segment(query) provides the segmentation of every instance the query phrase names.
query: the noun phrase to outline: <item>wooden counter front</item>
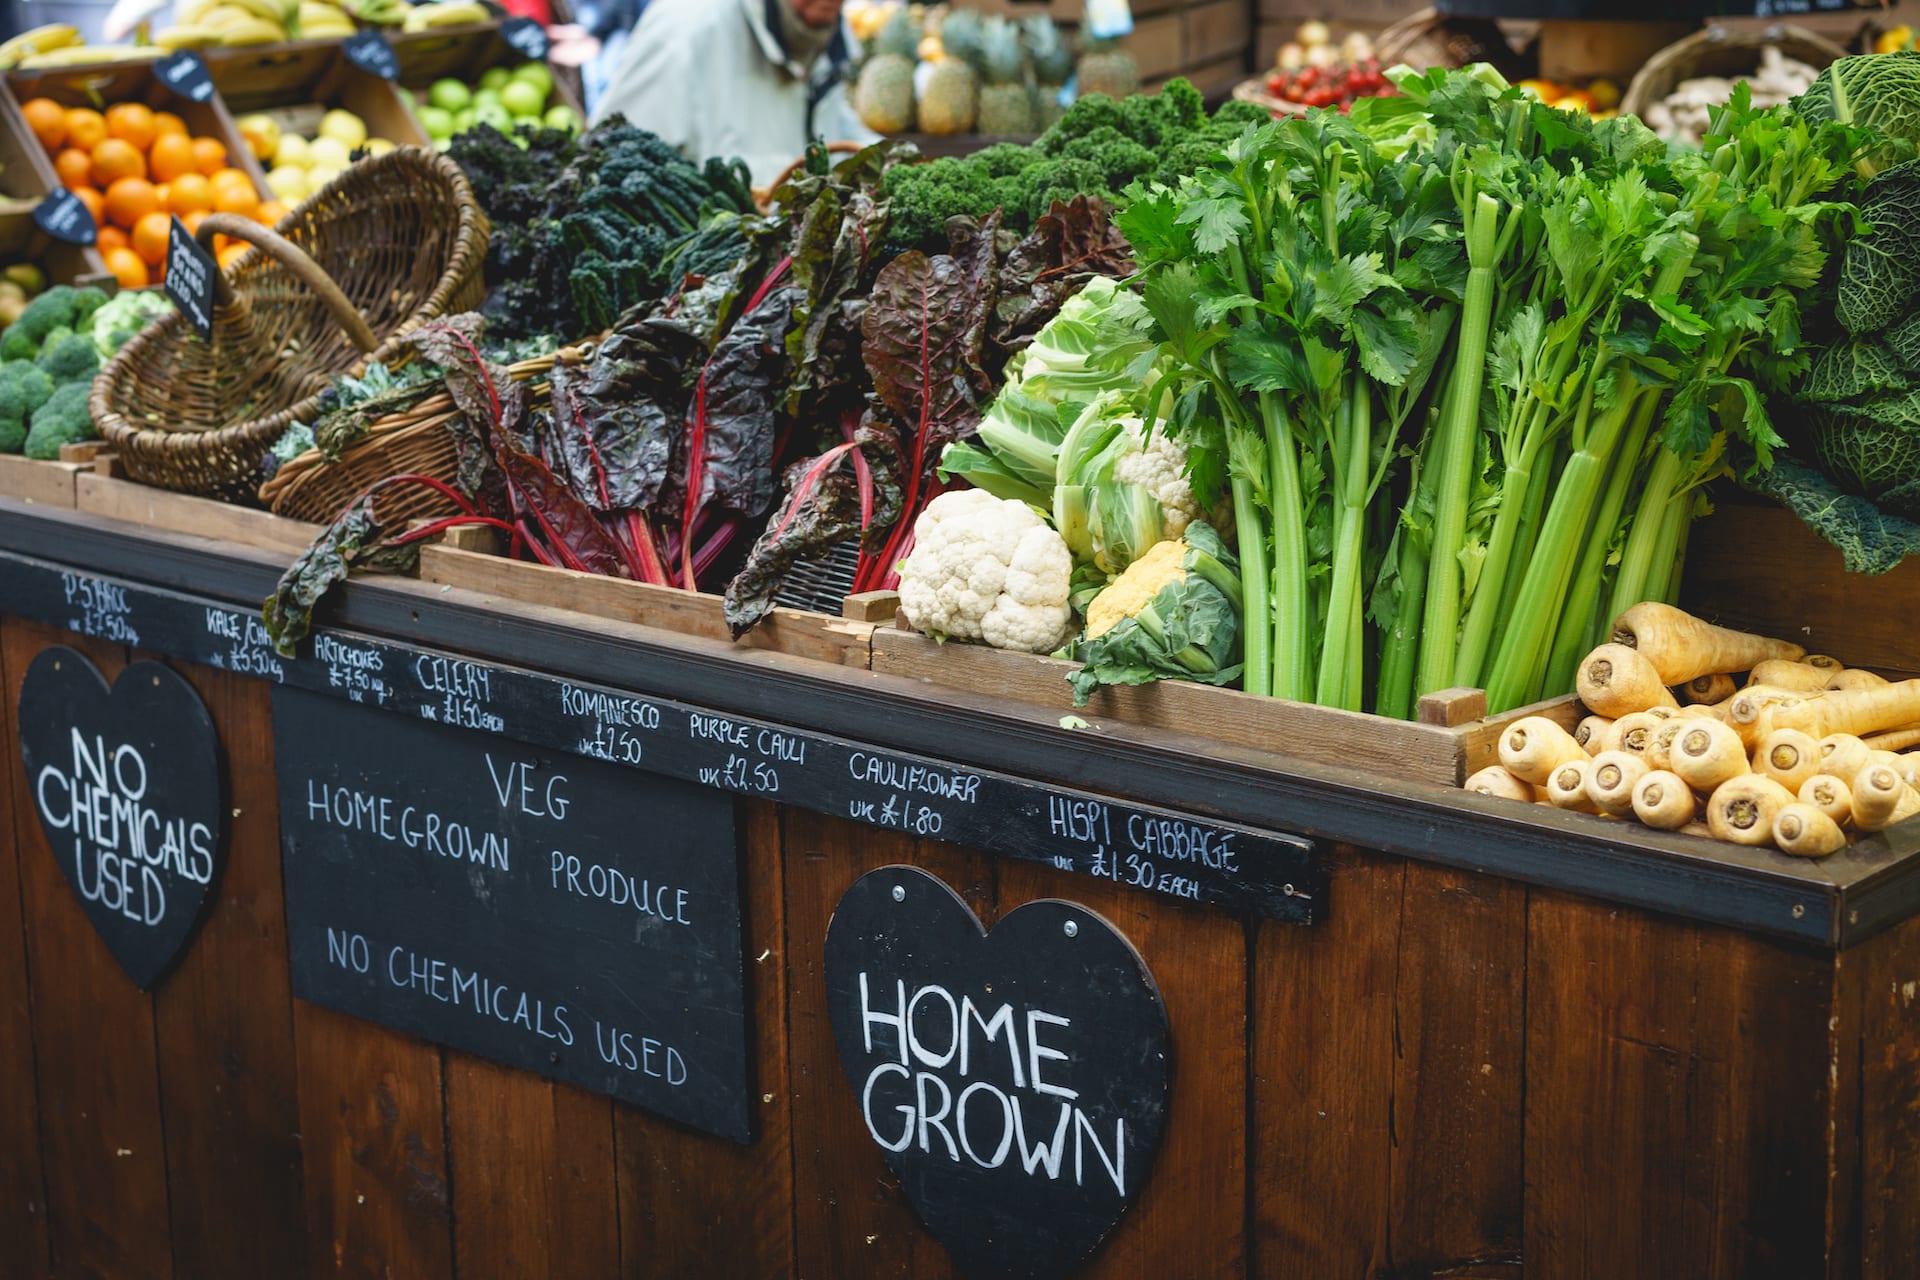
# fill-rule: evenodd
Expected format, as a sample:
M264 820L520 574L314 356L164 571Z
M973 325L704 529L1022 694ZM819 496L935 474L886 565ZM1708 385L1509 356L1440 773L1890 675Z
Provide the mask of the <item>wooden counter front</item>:
M48 644L73 644L109 676L141 653L8 615L0 598L0 800L0 1239L13 1243L8 1275L225 1276L949 1276L947 1254L919 1227L867 1131L834 1049L822 972L825 930L839 896L866 870L911 861L952 885L988 924L1023 901L1064 896L1101 913L1136 945L1163 991L1175 1059L1166 1135L1141 1197L1083 1273L1090 1276L1465 1277L1900 1277L1920 1258L1920 923L1893 923L1850 947L1691 919L1430 860L1337 844L1328 856L1328 912L1311 926L1260 920L761 801L738 799L756 1138L744 1146L686 1131L639 1110L294 1000L289 980L268 683L174 661L213 713L230 771L229 861L203 929L152 996L134 991L80 913L33 816L12 719L24 668Z

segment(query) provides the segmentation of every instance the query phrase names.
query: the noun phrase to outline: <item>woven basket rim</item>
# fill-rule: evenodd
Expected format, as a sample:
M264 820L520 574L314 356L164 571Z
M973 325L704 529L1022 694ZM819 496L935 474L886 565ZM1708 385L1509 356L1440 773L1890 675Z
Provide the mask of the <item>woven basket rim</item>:
M1704 53L1728 50L1753 51L1756 67L1761 50L1769 46L1779 46L1783 54L1821 69L1848 54L1843 47L1816 32L1788 23L1773 23L1761 28L1731 28L1712 23L1656 51L1636 73L1621 100L1619 113L1641 115L1682 81L1702 74L1697 65Z

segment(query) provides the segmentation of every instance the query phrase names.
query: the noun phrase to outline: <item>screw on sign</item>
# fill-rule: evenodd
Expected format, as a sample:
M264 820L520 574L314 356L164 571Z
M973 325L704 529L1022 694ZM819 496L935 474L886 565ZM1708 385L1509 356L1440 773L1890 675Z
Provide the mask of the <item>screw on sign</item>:
M203 340L210 340L219 269L212 255L200 245L176 215L172 220L167 253L167 269L163 284L164 291L186 317Z
M389 81L397 79L399 68L394 50L383 34L376 30L365 30L343 41L343 51L350 62L367 72Z
M499 32L504 41L517 52L532 60L545 60L549 52L550 40L544 28L536 20L522 16L509 18L502 22Z
M213 95L214 87L207 65L197 54L189 50L181 50L170 55L156 64L156 74L174 92L195 102L208 102Z
M97 241L96 227L91 213L83 202L70 191L61 190L53 193L40 202L33 211L34 224L45 234L56 240L75 245L91 245Z

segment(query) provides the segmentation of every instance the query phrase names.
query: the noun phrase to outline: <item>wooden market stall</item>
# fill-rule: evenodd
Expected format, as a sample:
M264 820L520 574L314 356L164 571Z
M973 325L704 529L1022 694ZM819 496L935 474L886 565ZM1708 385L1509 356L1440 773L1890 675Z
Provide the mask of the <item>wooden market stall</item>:
M834 664L398 578L355 581L299 660L275 659L249 625L289 555L0 500L0 733L8 754L0 870L0 1226L13 1274L115 1276L948 1275L955 1266L909 1202L836 1055L828 924L857 879L887 865L913 864L956 890L986 925L1047 897L1104 918L1133 946L1164 1000L1167 1094L1159 1151L1128 1180L1131 1204L1083 1270L1098 1276L1905 1276L1920 1245L1920 1010L1920 835L1907 826L1818 863L1669 836L1096 717L1075 731L1034 705L865 670L855 644ZM317 877L286 789L305 771L408 749L427 705L452 705L455 668L488 672L447 743L518 743L542 763L615 778L578 802L669 783L720 808L701 864L738 884L736 1023L745 1033L739 1135L563 1082L561 1057L511 1066L312 1001L315 906L356 913L353 861ZM35 810L18 709L29 666L67 644L108 677L149 658L181 674L210 714L224 788L226 857L201 928L149 992L135 987L63 876ZM1058 804L1095 802L1108 815L1162 815L1242 850L1239 859L1169 858L1141 889L1044 816ZM848 754L980 781L978 813L962 788L936 803L958 844L901 829L832 781ZM643 747L606 749L550 709L556 688L628 705ZM1037 1197L1030 1176L981 1176L964 1210L1051 1242L1058 1224L1020 1219ZM463 941L486 966L535 965L468 908ZM742 769L691 724L760 725ZM387 775L396 788L427 767L423 754ZM643 856L665 827L627 827ZM359 736L305 734L333 716Z

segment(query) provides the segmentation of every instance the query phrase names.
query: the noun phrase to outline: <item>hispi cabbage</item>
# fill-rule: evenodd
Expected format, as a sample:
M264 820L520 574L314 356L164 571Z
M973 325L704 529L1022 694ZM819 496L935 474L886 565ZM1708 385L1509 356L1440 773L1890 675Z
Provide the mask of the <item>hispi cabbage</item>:
M1085 665L1069 675L1076 706L1085 705L1094 690L1103 685L1137 685L1168 678L1227 685L1240 676L1243 590L1235 556L1209 525L1198 520L1188 527L1183 537L1154 545L1101 591L1089 605L1086 638L1079 655Z

